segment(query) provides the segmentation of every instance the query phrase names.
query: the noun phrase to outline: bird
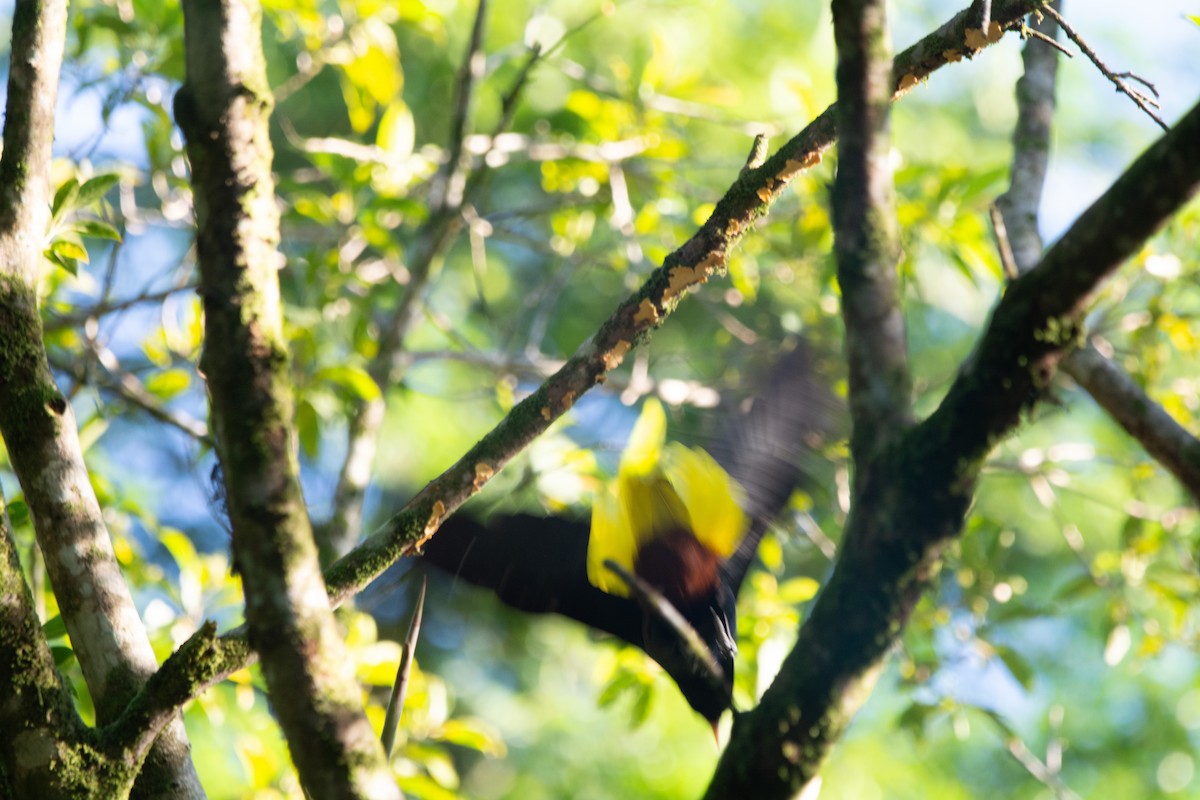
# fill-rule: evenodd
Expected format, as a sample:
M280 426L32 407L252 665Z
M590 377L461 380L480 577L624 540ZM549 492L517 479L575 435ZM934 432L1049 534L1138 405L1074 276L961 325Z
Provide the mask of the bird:
M715 736L721 716L731 707L737 640L737 596L764 534L808 471L812 456L836 426L837 412L832 393L814 372L812 348L802 342L772 366L763 395L741 403L710 451L666 441L666 415L658 400L646 400L623 453L615 479L595 494L590 519L565 515L499 514L480 520L468 514L452 515L424 545L420 561L491 591L510 607L533 614L558 613L640 648L668 672L691 707L711 725Z

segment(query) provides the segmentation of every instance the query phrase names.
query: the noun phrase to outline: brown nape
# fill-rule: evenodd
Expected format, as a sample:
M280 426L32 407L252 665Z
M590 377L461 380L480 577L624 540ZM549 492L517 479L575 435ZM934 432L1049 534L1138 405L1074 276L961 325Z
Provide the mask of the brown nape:
M685 609L699 601L709 600L717 588L719 559L715 553L699 542L691 531L681 527L640 546L634 565L635 574L659 591L677 608Z

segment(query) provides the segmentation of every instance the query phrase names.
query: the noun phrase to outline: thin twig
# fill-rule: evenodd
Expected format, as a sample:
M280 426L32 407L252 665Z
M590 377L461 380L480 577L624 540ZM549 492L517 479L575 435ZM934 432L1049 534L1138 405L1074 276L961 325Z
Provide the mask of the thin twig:
M1117 77L1131 79L1145 86L1157 99L1160 95L1156 88L1152 83L1131 72L1127 71L1121 73L1117 73ZM1154 104L1158 107L1158 104Z
M75 327L91 319L126 310L136 305L161 301L174 294L196 290L196 284L189 283L155 292L138 295L117 301L100 302L94 305L81 308L71 313L52 317L44 322L44 331L48 333Z
M989 214L1004 274L1007 280L1012 281L1017 279L1019 272L1005 225L1003 216L998 206L993 203L989 208Z
M400 717L402 712L415 654L415 648L421 626L427 586L427 579L423 575L421 587L406 637L386 713L381 738L386 756L390 758L394 745Z
M1006 745L1006 750L1033 778L1051 790L1057 800L1079 800L1079 796L1063 783L1059 775L1049 769L1045 763L1040 759L1016 736L1007 738Z
M1092 62L1114 85L1118 91L1125 94L1164 130L1169 130L1169 125L1152 109L1159 104L1133 89L1122 79L1122 75L1129 75L1129 73L1118 74L1113 72L1099 57L1083 38L1049 4L1040 10L1055 19L1066 34ZM1140 78L1133 78L1141 83L1151 86Z
M1032 27L1027 27L1022 30L1023 35L1027 37L1031 36L1040 40L1051 46L1069 58L1073 58L1074 54L1066 47L1053 38Z

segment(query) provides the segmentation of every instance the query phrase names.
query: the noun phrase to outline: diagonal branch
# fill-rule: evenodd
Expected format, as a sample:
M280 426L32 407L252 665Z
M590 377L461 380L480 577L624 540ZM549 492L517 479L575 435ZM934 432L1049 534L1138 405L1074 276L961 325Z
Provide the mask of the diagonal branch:
M67 26L67 4L62 0L21 0L15 6L3 153L0 157L0 432L34 520L37 537L64 621L102 724L115 717L158 667L153 649L120 570L82 454L73 411L54 381L45 350L37 294L42 261L42 244L49 221L51 147L58 82ZM134 791L137 796L203 797L189 754L181 719L177 713L153 752ZM41 753L46 760L62 757L48 746Z
M249 638L260 658L273 705L306 791L321 798L400 798L400 792L364 712L361 695L321 579L317 553L298 477L298 464L294 449L293 405L277 273L280 266L278 210L275 203L269 123L271 104L262 45L261 10L253 0L184 0L186 82L175 97L175 116L186 137L196 201L198 267L205 315L205 343L200 367L208 382L213 428L224 476L233 536L233 558L243 577ZM213 653L211 625L200 630L198 654ZM161 671L161 681L173 681L173 674Z
M1070 354L1063 363L1063 370L1082 386L1109 415L1155 459L1173 475L1200 505L1200 440L1177 422L1160 404L1151 399L1139 385L1093 345L1089 342Z

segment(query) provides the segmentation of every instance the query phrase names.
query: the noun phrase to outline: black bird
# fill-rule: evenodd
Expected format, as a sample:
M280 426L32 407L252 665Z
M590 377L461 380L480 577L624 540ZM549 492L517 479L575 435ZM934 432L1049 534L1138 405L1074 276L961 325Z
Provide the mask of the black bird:
M764 396L742 403L711 455L670 444L662 457L676 459L675 471L637 465L636 442L624 454L614 496L597 498L591 523L579 518L527 515L494 516L483 523L462 514L448 519L424 547L423 560L472 583L493 590L504 603L529 613L558 613L615 636L644 650L668 672L692 707L714 726L731 703L736 647L736 597L762 537L804 475L802 462L833 427L833 397L812 373L811 354L803 344L775 363ZM647 586L666 600L693 629L711 657L707 659L639 588ZM643 531L613 545L610 529L623 512L642 517ZM701 472L701 492L680 487L679 472ZM738 497L740 512L722 506L721 493ZM610 557L626 570L624 577L608 570L601 561ZM734 481L732 491L720 487L727 471ZM637 439L646 418L654 413L645 410L632 439ZM702 504L700 513L687 513L688 502ZM607 545L598 547L596 540L602 532ZM713 527L726 530L714 538ZM642 493L635 502L628 493Z

